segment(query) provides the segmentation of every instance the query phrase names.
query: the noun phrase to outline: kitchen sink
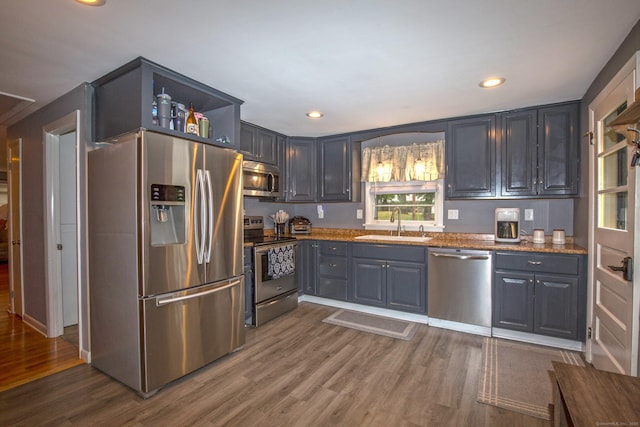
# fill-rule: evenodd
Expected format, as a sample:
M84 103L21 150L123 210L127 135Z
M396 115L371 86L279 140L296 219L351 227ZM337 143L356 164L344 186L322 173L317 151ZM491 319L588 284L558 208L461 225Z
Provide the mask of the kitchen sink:
M410 236L406 236L376 235L363 235L355 237L355 240L375 240L382 241L405 242L426 242L432 239L431 237Z

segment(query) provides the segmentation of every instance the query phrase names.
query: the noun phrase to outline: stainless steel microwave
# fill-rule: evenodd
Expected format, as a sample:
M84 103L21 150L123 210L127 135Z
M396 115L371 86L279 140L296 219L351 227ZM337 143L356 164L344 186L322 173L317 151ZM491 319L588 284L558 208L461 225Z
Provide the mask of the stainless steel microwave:
M277 198L282 196L282 189L279 169L275 166L257 162L249 161L243 161L243 193L245 196Z

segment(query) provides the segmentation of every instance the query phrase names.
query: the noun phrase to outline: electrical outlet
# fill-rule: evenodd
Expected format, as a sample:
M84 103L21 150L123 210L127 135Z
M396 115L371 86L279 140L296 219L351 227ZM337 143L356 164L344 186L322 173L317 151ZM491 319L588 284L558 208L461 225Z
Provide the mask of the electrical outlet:
M324 210L322 205L317 205L317 214L319 219L323 219L324 217Z
M361 209L357 209L356 212L356 219L363 219L363 210Z
M525 221L533 221L534 219L534 210L532 209L525 209Z
M448 209L448 219L455 220L459 219L459 211L456 209Z

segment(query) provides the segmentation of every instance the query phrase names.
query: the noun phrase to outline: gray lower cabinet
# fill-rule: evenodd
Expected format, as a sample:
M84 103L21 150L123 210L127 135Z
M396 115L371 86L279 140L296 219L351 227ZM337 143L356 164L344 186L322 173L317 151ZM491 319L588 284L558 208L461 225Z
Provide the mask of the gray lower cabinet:
M352 247L351 274L351 290L350 301L357 303L422 314L426 313L426 249L420 247L368 244L353 243Z
M584 340L586 316L586 261L585 256L532 253L497 252L495 259L494 294L493 305L493 326L495 327L574 340Z
M253 324L253 316L252 314L254 301L253 300L253 283L254 279L253 264L253 247L244 247L244 268L245 290L245 323L249 325Z
M318 242L314 240L299 240L296 246L296 269L298 284L298 288L299 292L308 295L316 295L316 282L317 260L317 254Z
M347 242L320 241L318 243L316 290L316 296L346 301L348 297L348 246Z

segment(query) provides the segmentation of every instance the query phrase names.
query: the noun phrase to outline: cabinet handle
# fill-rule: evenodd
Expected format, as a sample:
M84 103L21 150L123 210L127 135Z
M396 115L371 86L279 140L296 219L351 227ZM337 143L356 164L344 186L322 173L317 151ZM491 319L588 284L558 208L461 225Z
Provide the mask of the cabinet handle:
M337 267L337 264L329 263L329 265L328 263L329 267Z
M529 260L528 262L527 260L528 264L533 265L541 265L542 263L542 261L533 261Z
M337 249L337 247L331 247L331 250L336 251Z
M313 248L317 248L319 246L317 244L313 244L311 245Z

